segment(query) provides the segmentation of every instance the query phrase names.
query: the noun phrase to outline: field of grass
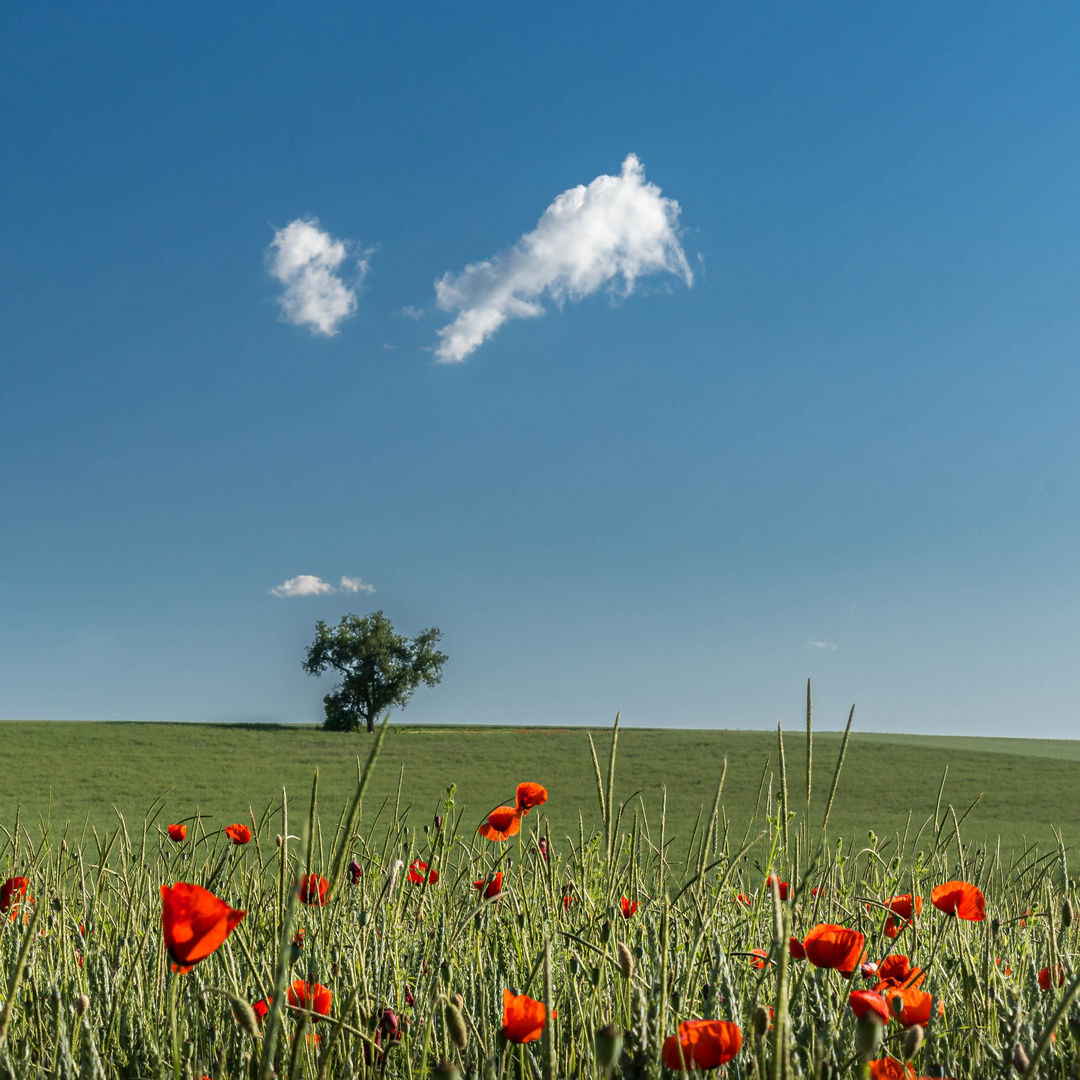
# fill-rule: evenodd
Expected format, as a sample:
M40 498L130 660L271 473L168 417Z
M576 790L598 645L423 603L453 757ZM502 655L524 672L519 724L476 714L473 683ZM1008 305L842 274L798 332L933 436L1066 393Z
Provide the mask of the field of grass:
M11 822L19 806L24 821L41 817L80 828L87 818L100 829L115 822L114 805L130 823L139 821L155 797L168 789L165 816L174 821L201 812L210 823L255 817L287 787L291 799L306 806L314 770L319 770L319 802L328 814L339 810L356 785L357 757L367 755L371 737L325 733L313 727L39 722L0 722L0 822ZM1076 777L1080 764L1080 741L869 735L853 730L829 831L865 842L870 828L880 837L910 828L912 837L934 811L943 773L948 768L941 809L953 805L959 816L981 795L963 828L967 839L994 844L1000 835L1003 851L1013 852L1037 841L1044 850L1057 845L1052 830L1057 827L1070 847L1080 842ZM552 836L578 835L580 813L587 833L598 824L599 812L587 731L580 728L525 729L391 726L366 804L370 813L386 798L405 807L411 806L414 825L430 819L449 784L457 784L456 804L478 821L493 805L511 796L509 777L542 781L553 794L547 809ZM710 810L725 757L729 761L722 805L733 835L741 837L752 817L764 775L759 821L770 789L779 790L777 739L771 732L625 729L620 734L617 796L623 800L639 790L646 815L658 818L662 784L667 789L668 836L676 836L676 851L689 841L699 810ZM840 744L840 733L815 733L815 804L823 808ZM797 729L784 735L791 805L805 803L805 735ZM603 767L609 732L592 730Z

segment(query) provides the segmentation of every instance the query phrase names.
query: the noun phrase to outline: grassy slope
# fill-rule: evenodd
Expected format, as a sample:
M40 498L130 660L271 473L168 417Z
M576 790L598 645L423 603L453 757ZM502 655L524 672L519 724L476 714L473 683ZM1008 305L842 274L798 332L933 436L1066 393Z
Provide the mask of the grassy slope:
M369 739L330 734L308 727L17 722L0 722L0 822L10 828L19 804L24 822L51 814L53 822L111 824L113 804L133 823L139 821L155 795L171 787L163 822L182 819L199 809L220 824L245 819L250 805L257 815L286 786L297 809L307 804L313 769L319 769L320 804L328 818L355 788L357 754L367 756ZM963 828L966 839L1001 838L1003 848L1015 850L1027 839L1050 847L1054 843L1051 825L1062 829L1070 847L1080 840L1075 783L1080 742L853 734L833 814L833 831L864 840L870 828L880 836L903 829L912 809L912 835L933 811L944 766L950 767L943 802L962 812L982 792L984 797ZM402 803L415 805L417 825L430 818L450 782L458 785L457 799L480 817L501 800L512 800L515 783L529 778L549 787L552 836L576 835L579 810L588 829L598 821L596 787L584 729L421 728L392 727L373 783L372 810L384 796L394 797L403 766ZM779 784L775 734L765 732L626 729L620 733L616 794L622 800L641 788L650 820L656 830L661 783L668 791L668 834L690 835L699 806L711 807L724 756L729 764L723 802L734 833L741 836L751 815L767 758L775 790ZM815 736L814 804L824 807L840 742L837 732ZM785 737L791 805L805 804L805 734L794 730ZM606 770L609 733L593 731L602 768Z

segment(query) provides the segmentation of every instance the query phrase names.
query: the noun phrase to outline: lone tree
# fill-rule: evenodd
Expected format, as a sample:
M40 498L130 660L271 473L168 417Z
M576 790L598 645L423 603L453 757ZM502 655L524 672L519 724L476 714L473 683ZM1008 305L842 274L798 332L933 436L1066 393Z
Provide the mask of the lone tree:
M391 707L406 707L420 681L431 687L441 682L441 669L448 657L434 647L441 637L441 631L433 626L411 639L396 633L390 620L380 610L362 617L351 614L344 616L336 627L330 628L320 619L316 625L316 638L308 648L302 666L309 675L319 675L330 669L342 673L342 682L323 698L326 714L323 729L337 731L358 731L363 721L369 734L373 732L376 717Z

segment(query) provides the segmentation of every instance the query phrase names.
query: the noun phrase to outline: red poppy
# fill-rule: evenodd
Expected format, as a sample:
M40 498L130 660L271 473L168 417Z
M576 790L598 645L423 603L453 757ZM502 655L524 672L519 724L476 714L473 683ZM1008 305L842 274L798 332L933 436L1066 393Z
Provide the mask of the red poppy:
M869 990L858 990L851 993L849 997L849 1004L857 1017L861 1018L868 1013L872 1013L884 1024L888 1023L891 1016L888 1004L882 994Z
M574 901L572 887L568 884L563 887L562 896L562 905L564 910L568 910Z
M438 872L433 869L428 873L429 868L427 864L418 858L415 858L409 868L407 876L409 881L414 884L434 884L438 879Z
M882 961L878 966L877 974L879 980L874 989L880 992L889 988L915 988L924 980L925 974L920 968L911 966L908 956L894 953Z
M776 883L778 887L779 897L781 901L786 901L788 894L789 884L785 881L780 881L776 875L770 875L765 879L764 886L766 891L771 890L772 883Z
M918 1024L925 1027L930 1022L932 994L913 988L888 988L883 992L890 1011L897 1018L900 1025L906 1028ZM938 1016L944 1016L944 1005L938 1000ZM901 1003L899 1010L895 1004L896 1000Z
M893 1058L886 1058L869 1062L869 1070L870 1080L914 1080L915 1076L914 1068L910 1065Z
M620 902L621 911L624 918L628 919L635 914L639 906L638 901L631 902L627 897L623 896Z
M29 882L28 878L24 876L16 876L9 878L0 885L0 913L5 912L12 908L12 919L17 911L17 903L18 899L25 896Z
M498 896L501 891L503 876L503 871L498 871L493 878L487 879L482 879L474 882L474 888L483 891L483 899L489 899Z
M178 843L183 841L186 836L187 828L186 824L171 824L167 826L168 834L171 840Z
M516 796L516 811L522 815L526 815L532 808L545 804L548 798L548 792L541 784L530 782L518 784Z
M662 1047L662 1060L668 1068L679 1071L695 1068L703 1071L719 1067L734 1058L741 1048L742 1034L738 1025L733 1022L724 1020L697 1020L680 1023L677 1035L667 1036Z
M1004 970L1005 977L1011 976L1011 968L1007 963ZM1001 967L1001 957L996 957L995 962L996 966Z
M769 955L768 951L761 949L752 949L749 954L756 959L751 961L751 966L755 969L763 969L769 961Z
M236 845L245 845L250 842L252 836L251 831L247 826L237 823L226 827L225 832L227 837Z
M935 907L947 914L971 921L985 921L985 901L982 893L976 886L964 881L954 880L935 887L932 892L931 899Z
M794 936L790 936L788 948L790 958L798 961L805 960L807 956L805 948L800 940Z
M752 903L749 897L739 892L734 899L734 902L750 907Z
M523 1044L535 1041L541 1037L546 1020L546 1010L543 1004L525 995L516 996L504 988L503 995L504 1010L502 1029L505 1036L509 1041L518 1044Z
M262 998L252 1003L252 1008L258 1019L263 1019L268 1014L270 1006L268 999Z
M1041 990L1046 991L1050 990L1052 981L1051 971L1049 967L1045 967L1038 972L1038 982ZM1057 966L1054 970L1057 976L1057 984L1060 988L1065 982L1065 976L1064 971Z
M818 924L803 938L803 945L808 959L816 967L837 969L845 978L849 978L861 961L865 940L864 935L856 930L833 924Z
M213 953L246 915L247 911L234 909L211 892L199 885L184 883L177 883L171 887L162 885L162 930L165 945L172 960L171 970L185 974L197 963Z
M324 877L313 873L301 879L298 885L297 895L302 903L314 906L325 906L328 902L327 894L329 887L329 881Z
M883 932L888 938L894 938L911 924L913 914L918 915L921 911L923 901L921 896L915 896L909 894L891 897L884 902L891 912L884 923ZM897 917L901 920L898 925Z
M308 1010L317 1015L314 1019L329 1016L331 1007L332 991L318 983L309 983L302 980L297 980L287 989L287 1003L296 1008Z
M515 807L501 806L492 811L478 829L478 833L493 842L501 842L519 833L521 815Z

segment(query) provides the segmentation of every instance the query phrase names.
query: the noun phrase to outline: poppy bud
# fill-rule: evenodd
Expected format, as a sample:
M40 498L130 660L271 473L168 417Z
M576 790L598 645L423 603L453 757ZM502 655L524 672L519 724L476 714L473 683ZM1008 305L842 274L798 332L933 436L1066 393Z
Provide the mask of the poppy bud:
M441 1059L435 1066L432 1072L432 1076L433 1080L461 1080L461 1076L456 1066L451 1062L445 1059Z
M895 1016L899 1017L903 1010L904 1006L904 1002L901 995L894 995L891 1000L891 1009Z
M355 885L359 883L362 873L362 868L356 859L352 859L348 865L348 872L351 884Z
M670 1001L672 1009L677 1013L679 1012L681 1005L681 993L676 990L672 990L670 994Z
M68 851L68 846L65 838L61 843L61 851L65 853Z
M450 967L448 962L444 960L440 963L439 967L440 977L444 983L448 984L450 980Z
M623 1038L621 1030L613 1024L609 1023L595 1032L594 1040L597 1062L603 1070L610 1069L614 1062L620 1055L622 1048Z
M75 1010L78 1015L81 1016L86 1013L90 1005L90 1000L88 996L84 994L79 994L75 1000Z
M1071 926L1073 919L1073 910L1070 900L1066 899L1062 905L1061 916L1061 923L1063 928L1067 929Z
M282 834L276 834L275 841L277 847L280 848L283 842Z
M752 1016L752 1020L754 1032L758 1039L763 1038L768 1031L769 1023L769 1013L765 1006L759 1004L754 1010Z
M230 996L230 1002L235 1019L241 1028L253 1038L258 1038L260 1034L257 1017L253 1008L246 1000L238 996Z
M867 1060L872 1057L880 1044L883 1026L877 1016L872 1011L868 1011L858 1018L856 1022L856 1049Z
M58 897L53 897L51 901L52 910L58 913L61 912L63 907L61 899Z
M516 921L519 928L523 929L526 921L525 915L523 912L516 915Z
M496 1057L489 1057L485 1063L483 1076L484 1080L498 1080L498 1062Z
M434 824L436 831L442 832L443 823L442 815L436 815L434 819Z
M924 1030L921 1025L915 1024L905 1031L901 1042L902 1054L905 1061L911 1060L921 1047L924 1039Z
M607 944L610 940L612 927L610 920L605 920L601 927L599 936L601 944Z
M359 927L363 928L367 926L369 921L369 915L367 911L361 911L358 915L357 919Z
M593 987L598 987L600 983L602 974L600 967L592 967L590 971L590 977Z
M548 842L546 836L539 838L539 850L546 863L548 860Z
M991 930L995 936L1000 932L1001 926L1001 920L996 916L991 919Z
M454 1045L463 1053L468 1047L468 1033L464 1018L458 1006L449 1000L444 1007L444 1015L447 1032Z
M617 949L620 973L624 980L629 981L632 977L634 969L634 963L633 958L628 948L623 942L618 942Z
M1012 1060L1013 1068L1020 1074L1026 1073L1030 1065L1030 1060L1028 1055L1021 1044L1017 1044L1015 1048Z
M580 971L580 962L577 956L572 955L568 963L568 967L572 975L578 975Z

